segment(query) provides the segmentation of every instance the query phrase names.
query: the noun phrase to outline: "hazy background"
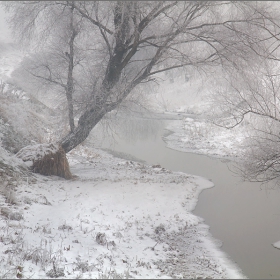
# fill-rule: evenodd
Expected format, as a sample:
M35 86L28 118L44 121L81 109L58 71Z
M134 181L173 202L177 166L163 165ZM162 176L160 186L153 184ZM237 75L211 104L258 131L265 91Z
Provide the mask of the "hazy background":
M6 15L4 10L1 4L3 3L0 3L0 41L8 42L12 42L11 32L10 31L6 22Z

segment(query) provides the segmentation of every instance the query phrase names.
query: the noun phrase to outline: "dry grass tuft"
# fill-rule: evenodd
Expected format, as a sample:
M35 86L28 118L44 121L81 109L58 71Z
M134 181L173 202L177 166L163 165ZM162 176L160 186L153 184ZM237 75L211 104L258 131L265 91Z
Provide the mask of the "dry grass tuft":
M14 220L19 221L23 219L23 215L21 213L17 212L13 212L10 208L6 207L1 207L0 210L0 215L1 215L9 219L10 220Z
M35 173L39 173L43 175L49 176L50 175L54 175L65 178L66 179L72 179L73 177L70 171L69 164L67 159L66 154L62 147L59 147L59 150L56 152L47 154L41 159L34 161L32 168Z

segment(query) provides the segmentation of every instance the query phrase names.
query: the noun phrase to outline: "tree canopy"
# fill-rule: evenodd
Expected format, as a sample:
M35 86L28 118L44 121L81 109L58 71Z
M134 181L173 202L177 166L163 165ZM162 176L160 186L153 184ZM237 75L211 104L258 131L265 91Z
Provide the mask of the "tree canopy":
M246 73L251 78L255 75L254 68L268 59L277 60L279 41L278 11L273 2L248 1L24 1L20 2L4 2L5 7L10 14L10 24L13 28L15 36L25 47L29 46L32 52L26 64L28 71L34 78L64 94L68 109L69 133L59 141L66 154L87 138L93 127L108 113L115 109L138 88L156 79L160 73L185 67L207 71L216 68L222 68L232 82L236 76L232 73Z

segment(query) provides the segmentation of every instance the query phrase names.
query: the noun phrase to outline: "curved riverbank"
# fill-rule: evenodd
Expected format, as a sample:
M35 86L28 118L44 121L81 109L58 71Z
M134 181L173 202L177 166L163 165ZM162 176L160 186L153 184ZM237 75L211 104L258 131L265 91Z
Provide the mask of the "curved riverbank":
M279 263L280 251L272 246L279 240L280 232L280 225L279 221L280 211L279 203L280 197L280 190L275 188L273 184L261 185L260 183L244 182L235 174L230 171L233 163L229 160L237 161L230 150L225 149L223 152L214 154L215 158L212 158L212 165L207 168L189 165L187 169L191 173L211 179L216 187L202 192L199 197L198 203L193 213L204 218L205 222L210 226L210 232L217 238L224 241L221 249L226 252L236 261L238 265L249 278L260 279L280 279ZM207 153L207 150L190 149L189 145L187 148L181 140L184 133L184 129L179 120L168 125L168 130L172 129L175 131L164 137L167 147L186 153L190 152L203 154ZM197 146L198 147L203 144L203 138ZM204 157L204 161L208 161L209 157ZM225 156L228 154L232 156Z
M191 172L196 170L200 172L207 169L215 167L217 160L204 156L193 154L186 154L167 148L166 145L162 139L163 133L166 137L165 123L156 120L158 129L149 129L150 123L155 121L148 118L141 121L139 119L135 121L134 126L143 134L142 127L148 127L148 133L142 138L134 134L134 138L129 140L125 132L122 138L120 131L114 135L115 141L111 141L107 138L103 138L101 147L111 150L111 153L118 156L125 157L128 159L136 159L143 161L151 165L159 165L170 170L180 171L189 174L196 174L199 172ZM219 242L210 235L208 226L202 223L201 225L200 231L207 240L207 249L214 258L222 261L223 265L231 274L230 278L246 278L231 259L223 252L220 249L221 242ZM199 192L197 192L193 198L193 210L197 203L199 195L203 189L202 187ZM179 118L173 115L172 119ZM139 124L139 121L145 123Z

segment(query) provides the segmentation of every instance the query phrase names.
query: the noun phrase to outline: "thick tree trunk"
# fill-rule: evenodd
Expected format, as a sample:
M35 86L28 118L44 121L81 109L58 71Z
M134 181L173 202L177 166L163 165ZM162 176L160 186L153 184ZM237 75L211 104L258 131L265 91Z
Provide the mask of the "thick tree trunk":
M21 149L16 155L19 159L20 158L29 165L30 169L34 172L49 176L49 175L53 175L62 177L66 179L72 179L73 177L70 171L69 165L64 149L60 146L56 144L39 144L27 146Z
M96 125L104 116L107 112L102 110L102 111L97 114L97 113L92 110L87 110L80 118L79 122L75 129L63 138L59 143L62 147L66 153L72 150L86 139L91 131Z
M42 159L34 161L32 168L33 172L48 176L51 175L59 176L66 179L72 179L73 177L70 171L69 164L64 150L60 147L58 151L56 153L52 153L45 155Z
M99 121L103 118L105 114L116 108L125 98L137 83L132 83L122 94L121 92L115 101L111 101L109 106L107 102L110 95L114 96L114 92L113 90L115 86L119 81L123 69L135 52L137 48L132 49L129 58L123 60L128 51L129 42L128 37L130 36L129 21L130 4L125 6L124 3L120 1L116 5L114 12L114 16L115 34L116 44L114 48L113 53L108 63L105 76L103 80L101 89L92 96L94 96L91 108L84 112L80 118L77 126L66 136L59 142L66 153L72 150L86 139L91 131ZM139 81L143 79L143 74Z

